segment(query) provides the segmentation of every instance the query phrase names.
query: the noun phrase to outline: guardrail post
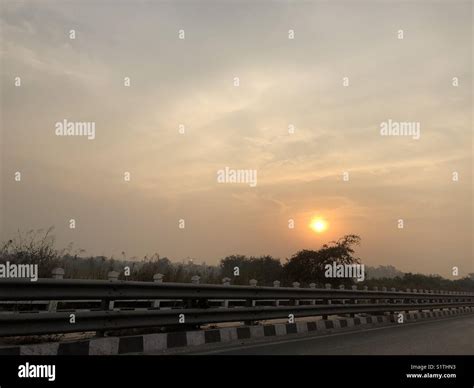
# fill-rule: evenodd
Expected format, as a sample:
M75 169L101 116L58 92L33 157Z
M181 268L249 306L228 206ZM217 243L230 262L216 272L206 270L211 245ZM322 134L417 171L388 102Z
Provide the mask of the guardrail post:
M345 288L346 287L342 284L338 286L339 290L344 290ZM345 299L341 299L341 303L344 304L345 304Z
M110 300L109 298L104 298L101 302L101 309L104 310L113 310L114 308L114 300ZM108 280L112 282L118 281L119 273L115 271L109 271L107 275ZM96 336L100 337L104 337L105 335L105 331L103 330L100 330L96 331Z
M378 304L385 304L386 300L387 299L383 298L381 299L374 299L373 303ZM373 291L378 293L379 291L379 289L376 285L374 288L373 286ZM384 315L384 313L382 312L376 312L378 313L374 313L374 315ZM384 286L381 291L386 291L386 289Z
M422 303L426 303L427 301L426 295L421 295L421 300L418 302ZM419 291L421 294L425 294L429 291L421 289ZM422 309L417 310L421 313L424 310Z
M405 298L404 301L405 302L408 304L411 303L411 299ZM406 293L410 293L411 291L411 289L407 288L406 291ZM407 315L409 312L409 310L408 310L405 311Z
M413 299L412 302L413 303L418 304L420 301L418 298L417 299ZM418 290L417 289L413 289L412 292L414 293L418 293Z
M300 287L300 283L298 282L293 282L292 284L294 288L298 288ZM293 305L298 306L299 304L299 300L295 299L293 302Z
M350 303L353 304L357 304L358 302L358 301L355 297L354 299L350 299ZM357 291L358 288L357 285L352 285L351 287L352 291ZM351 313L348 315L352 318L356 317L355 316L355 313Z
M355 299L351 299L350 302L353 304L358 304L358 302L357 298L353 298ZM351 287L353 291L357 291L358 289L357 285L352 285L352 287ZM350 314L352 318L353 316L354 318L355 314Z
M315 289L316 287L316 283L310 283L309 286L311 289ZM316 300L314 299L312 300L310 300L310 304L313 305L317 304L316 303Z
M164 275L159 273L157 273L153 275L153 282L156 283L160 284L163 283L163 279ZM160 308L160 300L154 300L152 303L152 307L155 308Z
M192 298L188 298L188 299L183 300L185 309L186 308L194 308L198 303L199 305L199 300L196 300ZM200 283L200 277L199 275L195 275L191 277L191 283L195 285L199 285Z
M436 299L434 296L435 292L434 290L430 290L429 293L433 295L432 296L429 301L431 302L429 303L433 303L437 300ZM430 311L432 311L435 309L430 309Z
M256 303L256 300L252 299L248 299L246 302L246 306L249 307L255 307ZM256 287L258 282L256 279L250 279L249 281L249 285L253 287ZM244 321L244 324L247 325L254 325L255 323L255 322L250 320L248 321Z
M222 279L222 285L225 286L230 286L230 283L231 279L227 277L226 277ZM229 300L224 300L222 305L223 307L228 308L229 304Z
M369 304L370 302L370 300L368 299L364 299L363 301L365 304ZM368 286L364 286L363 289L364 292L367 292L368 290Z
M379 287L375 286L373 287L373 291L378 292L378 288ZM374 299L373 302L373 303L378 304L379 302L379 300L378 299Z
M457 293L456 291L452 291L451 294L453 295L453 299L452 297L451 302L457 302L458 299L456 297ZM454 307L448 308L452 311L457 309Z
M332 304L332 301L328 298L324 298L322 302L328 305ZM331 287L332 287L330 283L326 283L325 285L325 289L331 289ZM328 319L328 315L322 315L322 319L326 320Z
M52 271L52 278L57 279L63 279L64 277L65 272L63 268L54 268ZM48 305L48 312L55 312L57 311L58 301L50 301Z
M398 299L394 299L396 298L392 299L391 298L392 303L396 304L397 302L398 304ZM396 289L392 287L390 290L392 292L396 292Z
M436 303L438 299L435 295L438 291L436 290L430 290L431 297L430 300L431 303ZM431 311L434 311L434 309L431 309Z
M281 285L280 281L276 280L273 282L273 286L277 288L280 287L280 283ZM277 306L278 307L280 303L280 301L279 300L275 300L275 306Z
M115 282L113 281L118 281L119 273L120 272L114 271L110 271L107 276L109 281ZM104 306L108 306L104 309L113 310L114 308L114 301L106 300L105 301Z
M249 279L249 285L253 287L256 287L258 283L259 282L255 279L251 279L250 281ZM256 303L257 302L253 299L252 299L248 301L248 305L252 306L250 307L255 307Z
M55 279L63 279L64 277L65 272L63 268L56 268L52 270L52 277Z

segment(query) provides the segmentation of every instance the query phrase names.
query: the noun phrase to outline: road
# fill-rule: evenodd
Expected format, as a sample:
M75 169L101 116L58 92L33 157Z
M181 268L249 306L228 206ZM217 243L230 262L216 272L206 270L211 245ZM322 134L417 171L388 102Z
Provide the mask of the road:
M459 355L463 354L474 355L474 315L412 323L347 332L337 333L319 336L309 336L293 338L283 338L277 341L230 345L187 352L187 354L245 355Z

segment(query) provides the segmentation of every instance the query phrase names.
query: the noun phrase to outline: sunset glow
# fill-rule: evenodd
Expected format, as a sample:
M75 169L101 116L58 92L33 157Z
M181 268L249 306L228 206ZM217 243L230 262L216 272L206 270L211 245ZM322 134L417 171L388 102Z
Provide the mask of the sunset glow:
M350 233L362 237L359 255L367 266L391 265L402 271L456 277L451 271L455 265L463 276L474 271L473 252L472 46L472 2L382 2L284 2L203 2L139 2L123 1L112 9L108 1L1 1L1 102L0 243L7 242L21 232L54 227L55 246L87 251L87 256L142 257L156 253L178 263L189 258L215 266L227 255L270 255L284 261L302 249L320 249L322 245Z
M317 233L321 233L328 229L328 222L321 218L313 218L311 221L310 225L309 225L311 229Z

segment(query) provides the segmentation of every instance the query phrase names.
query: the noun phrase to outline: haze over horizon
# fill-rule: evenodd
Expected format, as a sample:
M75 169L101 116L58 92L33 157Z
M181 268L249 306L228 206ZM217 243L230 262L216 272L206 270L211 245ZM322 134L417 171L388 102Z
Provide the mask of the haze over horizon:
M283 260L302 249L315 249L346 234L358 234L363 240L356 252L366 266L391 265L404 272L435 273L450 278L453 265L459 267L460 278L474 271L473 241L472 3L456 2L449 4L370 2L364 4L263 2L258 4L216 3L203 9L197 4L180 2L100 4L49 1L27 4L4 0L1 9L1 223L1 241L15 237L16 231L54 227L59 249L71 242L91 255L142 257L156 252L177 262L188 257L214 264L229 254L256 256L268 254ZM55 124L64 120L95 123L95 138L55 135ZM380 124L389 120L420 123L420 138L380 135ZM224 168L257 170L257 186L241 183L219 183L215 175ZM308 226L314 217L322 217L328 225L317 233ZM180 219L185 220L185 229L178 228ZM21 77L21 86L15 86L15 77ZM130 77L130 86L124 86L124 77ZM21 181L15 181L15 172L21 172ZM130 172L130 181L124 180L124 172ZM70 29L75 29L75 39L70 39ZM453 87L453 76L460 82ZM294 220L294 230L287 227Z

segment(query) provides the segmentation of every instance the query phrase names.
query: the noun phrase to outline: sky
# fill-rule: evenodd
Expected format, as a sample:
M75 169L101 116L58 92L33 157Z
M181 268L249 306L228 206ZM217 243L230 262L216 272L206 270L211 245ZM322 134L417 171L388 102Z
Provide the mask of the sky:
M141 257L155 253L177 261L190 258L212 264L230 254L271 255L285 260L300 249L315 249L346 234L357 234L363 240L356 253L366 265L392 265L405 272L437 273L449 278L455 265L461 276L474 271L473 243L472 2L330 2L238 1L216 2L46 1L28 2L3 0L0 6L1 36L1 241L14 237L18 231L53 227L58 249L72 243L75 249L83 249L87 255ZM56 123L66 121L95 123L95 138L56 135ZM420 139L409 136L381 136L380 127L387 121L419 123ZM258 184L218 182L217 173L224 168L254 170ZM315 216L325 219L329 228L318 234L307 226Z

